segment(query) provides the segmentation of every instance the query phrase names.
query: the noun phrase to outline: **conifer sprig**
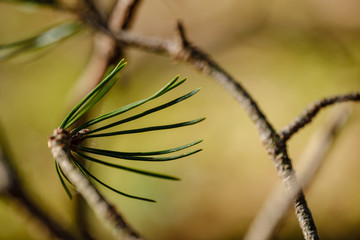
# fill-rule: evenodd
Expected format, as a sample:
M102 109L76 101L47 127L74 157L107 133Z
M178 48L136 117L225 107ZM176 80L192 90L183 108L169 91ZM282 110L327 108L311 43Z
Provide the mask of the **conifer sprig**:
M161 130L166 130L188 126L196 124L204 120L206 118L199 118L194 120L163 125L151 126L140 128L117 131L108 131L113 127L141 118L158 111L166 109L189 98L198 92L198 88L186 94L166 103L129 117L118 120L114 118L122 114L140 106L150 101L158 98L184 83L186 78L180 79L178 75L157 92L149 97L135 102L90 120L84 123L79 123L79 119L97 104L106 94L117 81L119 72L127 63L122 59L111 72L71 110L62 122L59 127L70 133L70 145L72 160L74 164L89 181L91 183L96 182L108 189L121 195L132 198L146 201L155 202L153 200L128 194L114 188L105 183L91 173L85 168L79 159L81 159L114 168L132 172L143 175L170 180L179 180L179 178L164 174L129 167L99 159L96 157L110 157L119 160L148 161L168 161L183 158L195 154L203 149L198 149L183 153L177 153L190 148L202 142L202 140L195 141L178 147L162 150L143 152L126 152L92 148L84 146L84 141L89 138L109 137L128 134L133 134ZM61 184L71 199L71 192L67 185L74 187L63 172L58 164L55 162L56 171L60 179ZM103 120L114 119L114 121L110 123L100 126ZM101 132L105 130L109 130L106 132ZM93 127L96 123L97 127ZM75 125L77 127L71 128Z

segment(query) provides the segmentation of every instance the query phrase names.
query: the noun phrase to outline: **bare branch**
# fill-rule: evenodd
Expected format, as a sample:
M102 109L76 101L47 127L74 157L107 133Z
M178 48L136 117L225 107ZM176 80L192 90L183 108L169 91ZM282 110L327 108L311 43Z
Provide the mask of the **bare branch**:
M291 164L291 160L288 156L286 146L265 116L255 101L240 83L231 76L206 54L191 44L186 38L185 32L181 23L177 23L177 35L175 40L166 40L138 35L124 30L114 33L107 28L97 25L91 25L96 29L110 35L125 46L134 47L147 51L171 56L175 59L190 63L195 68L217 80L242 106L254 123L258 131L261 140L264 146L274 163L279 175L282 179L284 185L290 192L293 187L296 188L297 180ZM307 205L304 195L301 190L293 199L293 204L299 223L304 235L305 239L319 239L317 232L310 210Z
M239 101L250 117L254 122L260 134L262 142L266 145L270 145L272 141L271 139L276 135L276 132L267 120L265 116L260 109L257 104L243 86L238 82L224 70L213 60L206 54L193 45L186 39L183 26L179 22L176 29L177 34L175 40L166 40L150 37L143 36L126 31L121 31L113 35L115 38L126 46L139 48L148 51L160 54L165 54L174 57L175 59L190 63L191 65L205 74L211 76L216 80L226 89L231 93L234 98Z
M299 166L299 178L300 185L289 193L290 192L284 190L283 186L279 184L269 196L265 202L262 208L254 220L245 236L244 240L264 240L271 239L278 228L281 221L284 217L291 203L291 199L299 190L301 185L305 188L310 185L310 183L314 178L321 165L326 158L326 156L335 142L338 133L350 115L350 111L347 109L341 109L341 111L336 111L330 116L329 120L322 129L320 129L314 133L301 158L299 159L301 166Z
M313 103L304 110L303 113L287 126L282 129L279 134L281 138L285 141L286 141L294 134L300 129L310 123L320 110L330 105L342 102L353 101L360 101L360 92L356 92L358 93L353 93L328 97L321 100Z
M197 48L191 45L185 36L184 30L181 24L177 24L177 30L178 34L176 39L172 41L146 37L123 31L114 35L116 39L129 46L139 48L148 51L172 56L176 59L190 63L194 67L215 79L240 103L254 123L257 129L261 139L268 153L271 157L280 177L282 178L283 183L289 192L293 188L297 189L297 180L287 153L286 145L280 138L257 104L243 86L231 76L206 54ZM317 232L310 210L307 205L304 195L301 190L293 199L293 204L299 223L304 235L305 239L319 239Z
M64 229L64 227L51 218L31 199L22 182L9 156L9 153L5 152L10 148L4 146L5 144L5 140L3 136L1 136L0 143L0 196L7 197L12 199L24 210L36 219L43 231L40 232L47 232L52 235L53 238L60 239L69 240L73 240L77 239L73 234Z
M77 191L81 194L97 215L105 221L114 231L115 236L119 239L143 239L140 235L133 230L125 221L123 217L117 212L116 208L109 203L98 191L93 185L80 171L74 164L71 159L70 146L70 133L63 129L55 129L53 134L49 140L49 144L53 156L67 177L76 188Z
M187 40L184 29L181 23L177 23L177 37L173 40L166 40L138 35L127 31L121 30L117 32L112 31L107 25L102 22L100 16L95 17L94 20L89 18L84 14L79 16L84 22L98 31L102 32L117 40L117 42L130 47L135 47L143 50L160 54L169 55L176 59L189 63L202 72L210 76L216 80L240 103L254 123L266 150L270 156L278 172L278 174L282 179L284 185L289 191L297 185L297 179L293 170L290 158L288 156L285 141L282 140L265 116L255 101L240 83L231 76L206 54L194 46ZM318 239L317 231L314 222L302 191L293 198L293 204L299 223L304 235L305 239ZM98 14L98 12L94 11L90 14Z

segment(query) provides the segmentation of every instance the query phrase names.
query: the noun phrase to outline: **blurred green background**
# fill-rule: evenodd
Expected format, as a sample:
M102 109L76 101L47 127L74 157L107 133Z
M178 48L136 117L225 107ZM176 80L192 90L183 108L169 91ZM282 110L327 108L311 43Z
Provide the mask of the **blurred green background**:
M200 86L200 93L179 105L127 125L127 128L173 123L205 116L207 120L195 126L166 131L116 137L109 141L95 140L89 145L124 151L135 151L163 149L202 139L202 152L180 160L162 163L125 162L126 165L179 176L183 181L174 182L138 175L91 164L91 169L106 182L128 193L156 199L155 204L125 198L101 188L102 193L112 201L138 231L149 239L158 240L167 239L212 240L241 239L266 197L279 180L273 165L261 144L255 128L238 103L219 85L187 64L175 62L168 57L151 54L134 49L126 49L127 67L122 72L119 82L92 114L97 115L150 95L178 74L189 78L186 84L158 100L141 108L137 112L174 98ZM183 20L190 40L210 55L250 91L275 127L279 129L291 122L309 103L327 96L360 90L360 2L351 0L261 1L226 0L222 1L154 0L143 1L137 13L132 30L146 35L167 38L172 38L175 19ZM53 159L47 147L47 138L60 123L69 109L70 93L90 57L93 43L92 30L85 30L61 43L39 51L23 54L0 63L0 119L15 161L23 179L35 199L49 214L72 229L74 207L61 187L54 168ZM360 239L360 106L353 105L355 110L306 195L322 239ZM57 24L73 18L71 15L36 5L0 2L0 45L29 37ZM31 216L24 214L12 201L0 199L0 239L35 239L39 236ZM294 136L289 143L289 152L295 166L312 133L326 122L331 111L323 110L313 123ZM279 233L279 239L303 239L293 212L290 212ZM91 212L90 232L99 239L111 239L111 235Z

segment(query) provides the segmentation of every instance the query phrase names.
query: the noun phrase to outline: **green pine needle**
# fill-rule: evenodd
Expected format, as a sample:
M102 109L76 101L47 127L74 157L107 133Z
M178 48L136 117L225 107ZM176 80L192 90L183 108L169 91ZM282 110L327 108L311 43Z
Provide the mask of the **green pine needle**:
M77 189L76 188L67 177L59 165L60 164L57 164L58 168L60 171L60 172L65 179L68 183L73 189Z
M180 151L193 146L203 141L199 140L185 145L170 149L157 151L147 152L123 152L107 150L98 149L81 146L78 147L79 150L91 153L107 156L119 158L129 156L147 156L162 155Z
M36 36L30 38L15 42L7 44L0 45L0 61L9 59L21 53L28 51L33 51L41 49L49 46L59 42L79 32L81 28L81 24L74 22L66 22L68 23L63 23L53 27L43 32Z
M126 61L125 63L123 58L107 77L98 85L78 103L70 112L65 118L63 122L61 123L60 128L68 128L77 120L91 108L104 96L115 82L116 80L114 78L119 71L126 65Z
M65 175L62 173L61 168L59 168L58 164L57 163L55 159L55 165L56 171L60 180L62 186L70 199L72 199L72 196L70 191L66 185L62 177L62 175L67 179ZM60 169L60 171L58 170ZM61 171L61 173L59 172Z
M178 86L183 83L186 79L186 78L183 79L178 82L179 76L177 76L165 86L153 95L145 99L134 102L116 110L106 114L100 116L85 123L73 130L75 132L77 132L83 129L100 122L126 112L139 106L143 104L159 97Z
M125 152L120 152L105 150L89 148L81 147L80 145L79 150L86 152L104 156L112 157L126 160L147 161L168 161L178 159L189 156L198 152L202 150L202 149L195 150L187 153L173 156L163 157L145 157L150 155L149 152L140 153L136 155L131 154L133 153ZM155 154L150 154L153 155Z
M135 120L150 114L156 112L174 105L185 100L190 97L197 93L200 89L198 88L180 97L166 103L162 105L152 108L141 113L115 122L104 126L99 128L93 129L88 132L83 135L85 135L104 130L121 124Z
M92 174L77 161L75 160L74 162L76 165L80 170L89 180L91 182L92 182L89 178L91 178L93 179L100 184L109 189L112 191L124 196L135 199L151 202L157 202L154 200L150 199L136 196L128 194L127 194L116 189L106 184L100 180Z
M154 177L171 180L180 180L179 178L163 174L146 171L132 168L116 164L114 164L103 161L97 159L86 155L79 152L76 153L76 154L83 158L93 162L108 166L136 173L149 176Z
M128 130L118 131L106 133L98 134L94 134L86 135L85 138L89 138L104 137L121 135L126 134L140 133L152 131L165 130L169 129L182 127L192 125L200 122L204 120L206 118L201 118L194 120L180 123L174 124L165 125L155 126L143 128L134 129Z
M85 147L80 144L87 138L91 138L112 136L125 134L140 133L152 131L172 129L192 125L201 122L204 118L195 119L195 120L166 125L162 125L126 130L94 134L94 133L105 130L118 125L135 120L174 105L183 101L197 93L200 89L196 89L184 95L166 103L143 112L111 123L94 129L88 129L88 127L119 115L140 106L165 94L185 82L186 78L179 80L179 76L176 77L154 94L147 98L132 103L86 122L71 130L72 137L71 141L72 161L85 177L86 177L92 185L94 181L115 192L124 196L145 201L156 202L153 200L127 194L116 189L106 184L90 173L77 159L79 157L99 164L140 174L164 179L175 180L179 180L179 178L159 173L132 168L104 161L98 159L87 155L86 153L128 160L145 161L166 161L173 160L189 156L203 150L199 149L184 153L171 156L167 155L173 153L189 148L202 142L202 140L197 141L178 147L159 151L141 152L126 152L114 151ZM114 69L91 91L71 110L60 125L59 128L69 129L74 124L97 103L101 100L117 81L117 74L126 64L123 58ZM69 197L71 198L71 193L63 179L63 177L73 186L60 167L56 163L56 170L62 185Z
M88 102L88 104L86 104L82 107L70 118L68 124L67 122L66 127L70 127L71 126L88 111L99 101L100 101L103 96L110 90L112 86L116 83L117 79L116 76L109 81L107 85L104 86L104 87L94 94L94 95Z

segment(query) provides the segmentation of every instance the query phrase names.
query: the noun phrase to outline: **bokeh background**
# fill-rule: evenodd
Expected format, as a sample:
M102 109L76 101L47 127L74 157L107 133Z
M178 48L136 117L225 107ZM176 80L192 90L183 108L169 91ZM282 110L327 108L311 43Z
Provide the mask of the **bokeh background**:
M126 162L127 165L179 176L183 181L175 182L156 179L94 165L89 166L103 180L128 193L156 199L156 204L129 199L101 188L102 193L114 203L132 225L148 239L159 240L165 239L214 240L241 239L267 196L279 180L276 172L260 141L255 128L240 106L224 89L211 79L195 70L188 64L178 63L167 57L155 55L134 49L126 49L127 67L122 72L119 82L92 114L97 115L150 95L178 74L189 78L186 84L153 103L146 105L135 113L200 87L201 92L179 105L124 126L128 128L179 122L205 116L207 120L195 126L173 130L116 137L109 140L93 140L90 146L125 151L135 151L163 149L202 139L201 147L203 151L190 157L171 162L157 163ZM142 2L131 30L147 35L168 38L172 38L175 19L181 19L184 23L189 39L197 46L204 50L249 90L275 127L279 129L291 122L309 103L327 96L360 90L360 2L353 0L337 1L333 0L247 1L243 0L199 1L152 0ZM67 197L58 180L51 155L47 147L47 138L60 123L69 109L70 93L89 60L93 44L93 32L88 29L52 47L20 55L0 63L0 118L15 162L27 187L31 190L32 196L48 213L70 229L74 228L74 206ZM353 105L353 114L341 133L306 195L322 239L360 239L360 106ZM36 5L0 1L0 45L30 37L50 27L73 18L71 15ZM0 199L0 239L39 239L38 229L32 219L8 199ZM294 136L289 143L289 152L295 166L313 132L327 121L331 111L323 110L313 123ZM279 239L303 239L293 212L290 211L279 233ZM111 239L111 235L93 214L89 212L89 231L99 239ZM103 1L104 6L111 6L112 1Z

